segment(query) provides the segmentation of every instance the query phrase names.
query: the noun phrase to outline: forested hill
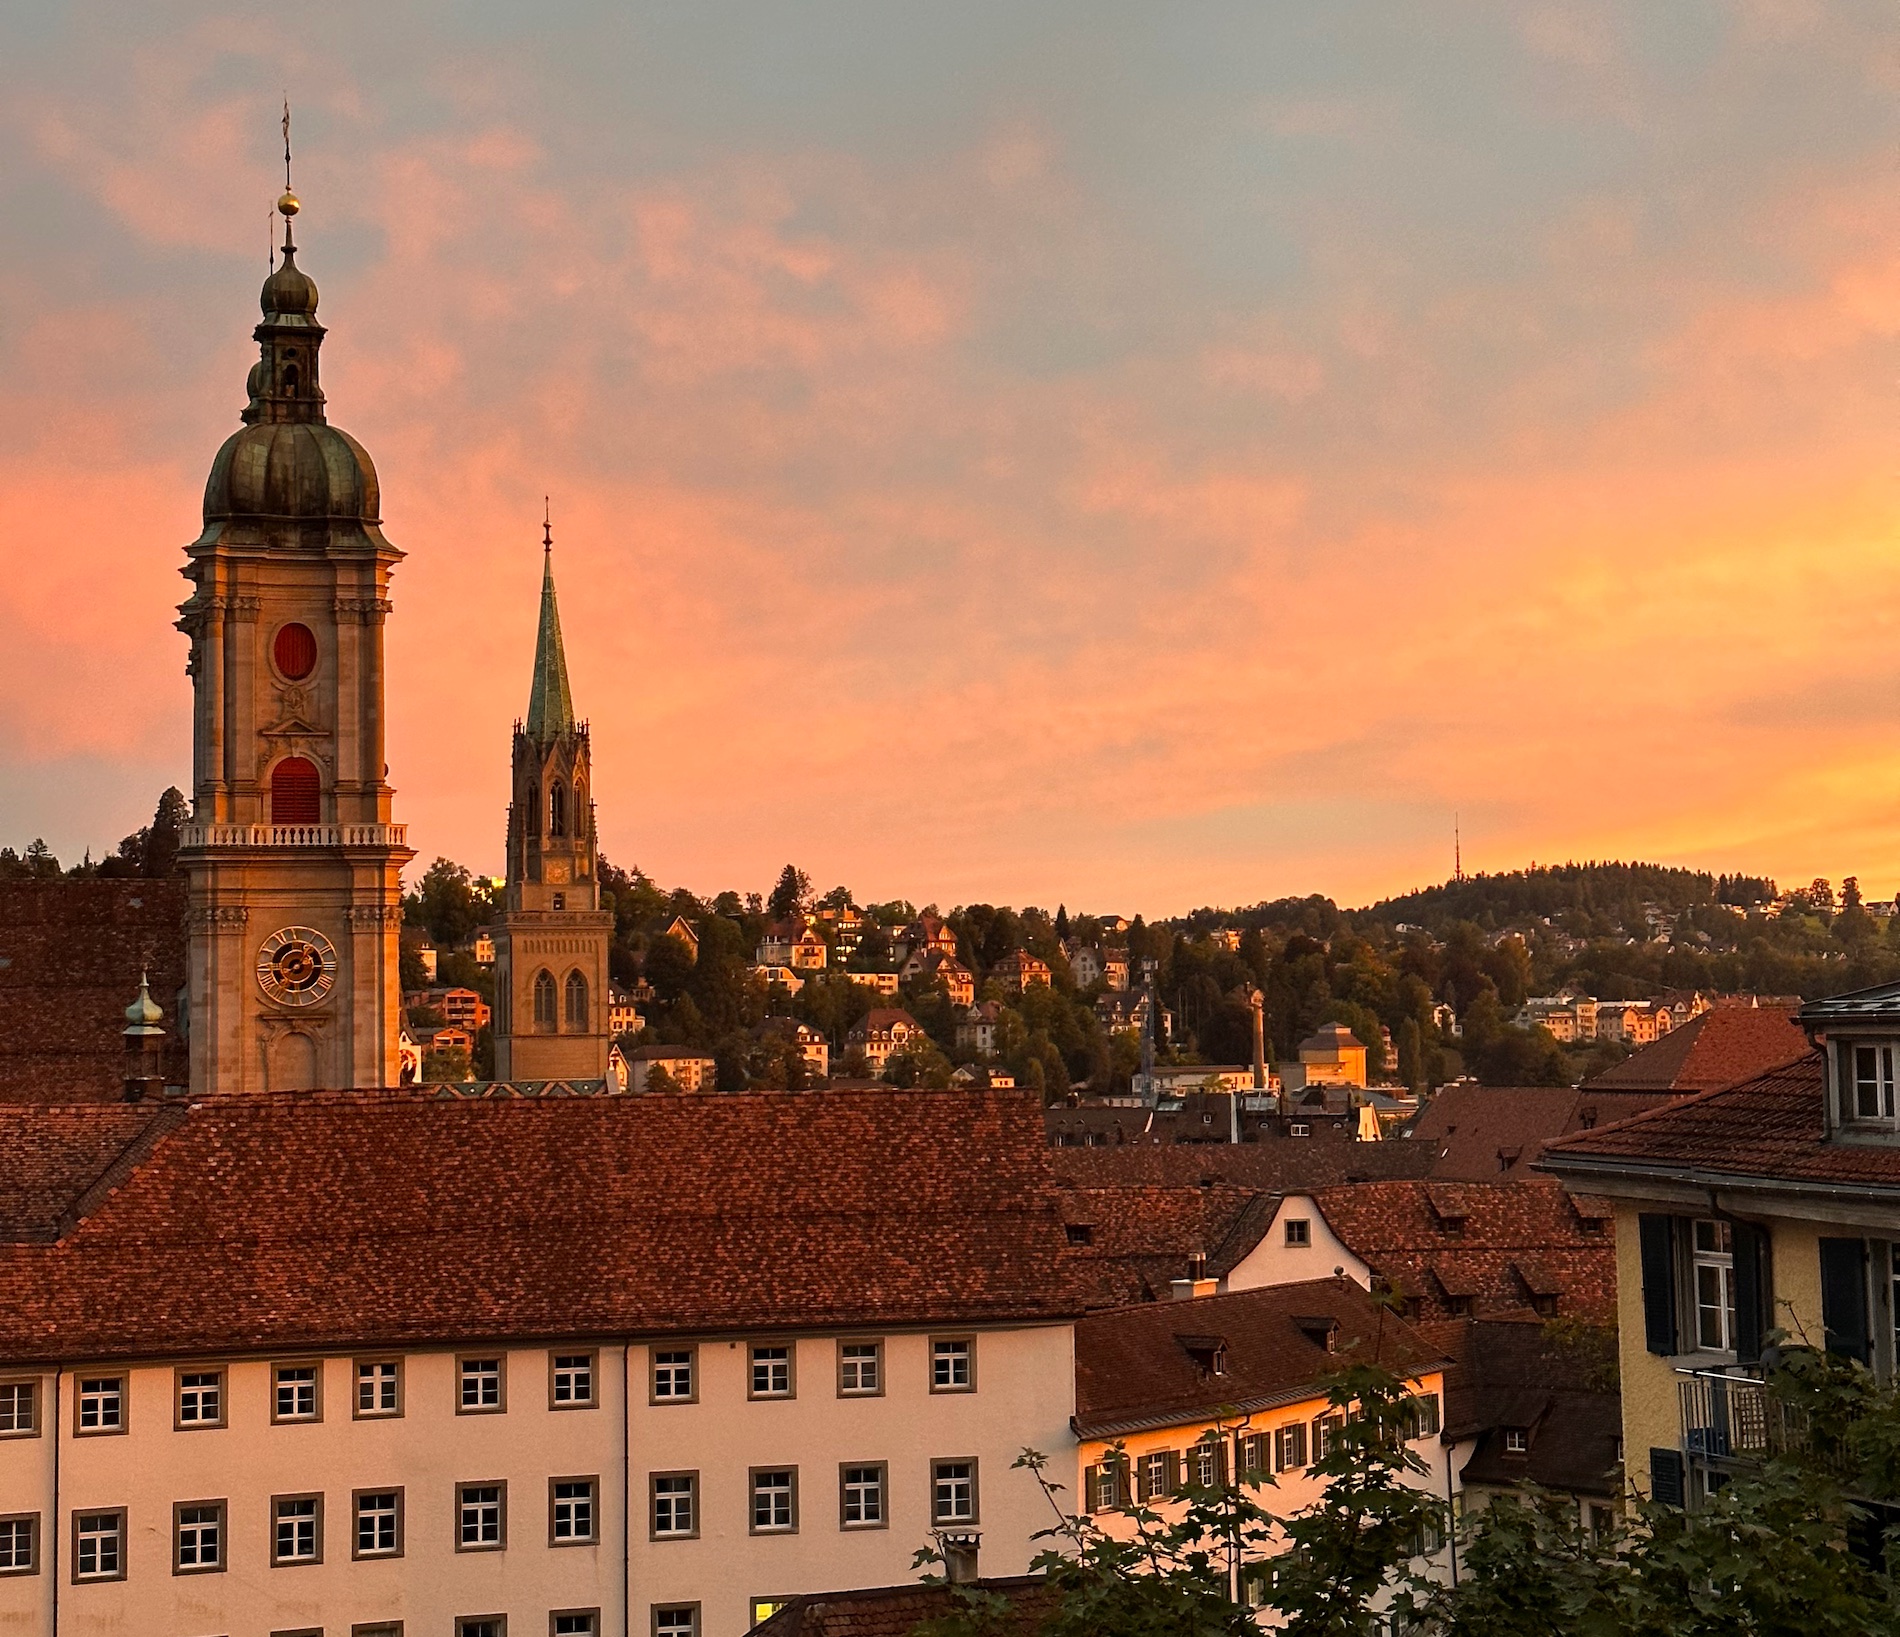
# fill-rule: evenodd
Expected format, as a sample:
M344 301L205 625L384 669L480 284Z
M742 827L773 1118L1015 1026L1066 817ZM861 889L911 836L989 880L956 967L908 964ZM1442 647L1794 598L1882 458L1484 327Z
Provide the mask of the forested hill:
M1678 915L1704 905L1721 904L1748 907L1774 900L1777 885L1767 878L1712 873L1652 864L1591 861L1472 876L1424 888L1349 913L1359 926L1411 924L1436 933L1457 920L1498 928L1579 912L1633 930L1643 927L1650 913Z

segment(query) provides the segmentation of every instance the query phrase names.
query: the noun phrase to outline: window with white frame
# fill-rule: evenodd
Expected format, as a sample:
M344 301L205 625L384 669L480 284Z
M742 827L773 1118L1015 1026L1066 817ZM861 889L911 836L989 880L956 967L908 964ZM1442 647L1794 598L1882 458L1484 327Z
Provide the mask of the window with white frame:
M179 1428L209 1427L223 1425L224 1376L221 1370L181 1371L178 1377L176 1418Z
M457 1549L462 1551L499 1550L504 1544L505 1484L498 1481L457 1485Z
M174 1566L178 1573L206 1572L223 1568L224 1502L207 1502L180 1503L174 1510Z
M1852 1070L1852 1095L1849 1107L1850 1117L1856 1120L1892 1123L1896 1115L1895 1070L1896 1047L1890 1044L1855 1044L1849 1048Z
M401 1551L401 1517L402 1491L397 1489L358 1492L354 1498L354 1553L359 1558L398 1556Z
M656 1349L652 1355L652 1398L656 1403L693 1401L695 1395L694 1374L695 1354L692 1348Z
M885 1522L885 1501L886 1467L880 1464L846 1465L841 1470L841 1526L845 1528L881 1527Z
M697 1472L654 1474L651 1479L652 1493L652 1535L657 1539L691 1537L697 1532Z
M699 1604L656 1606L653 1610L653 1637L700 1637Z
M457 1406L460 1413L479 1413L499 1411L503 1405L503 1360L499 1355L463 1357L458 1362L459 1390Z
M555 1478L550 1485L550 1540L557 1545L586 1544L596 1541L596 1500L597 1482L593 1477Z
M931 1340L931 1391L936 1392L959 1392L972 1390L974 1386L974 1341L969 1338L945 1338Z
M1208 1435L1197 1441L1190 1451L1192 1482L1203 1488L1212 1488L1224 1482L1223 1444L1213 1435Z
M1292 1422L1276 1428L1273 1433L1275 1472L1296 1471L1305 1468L1307 1460L1308 1429L1304 1422Z
M401 1411L401 1365L399 1359L361 1360L355 1364L355 1413L358 1418L396 1417Z
M795 1529L796 1470L787 1468L753 1469L750 1475L750 1525L752 1533L789 1533Z
M882 1343L877 1341L841 1342L839 1350L839 1391L842 1396L873 1396L882 1392Z
M80 1434L121 1432L125 1429L124 1406L124 1378L119 1376L81 1377L79 1381L77 1403L77 1429Z
M275 1496L272 1501L272 1563L278 1566L318 1563L321 1558L321 1495Z
M20 1514L0 1519L0 1575L32 1574L38 1569L38 1535L39 1519L37 1514Z
M1289 1135L1293 1137L1307 1137L1310 1133L1310 1125L1306 1122L1295 1121L1289 1124Z
M771 1346L753 1346L750 1350L750 1396L755 1399L793 1397L791 1353L789 1346L775 1345Z
M82 1581L116 1579L124 1573L125 1514L121 1510L76 1514L74 1521L74 1579Z
M1169 1450L1150 1451L1140 1458L1141 1481L1140 1494L1143 1499L1165 1499L1173 1490L1173 1455Z
M1696 1338L1699 1349L1726 1352L1734 1348L1736 1313L1732 1229L1727 1221L1700 1219L1693 1223L1691 1270L1696 1317Z
M553 1612L551 1616L551 1637L600 1637L599 1610L567 1610Z
M555 1408L592 1407L595 1401L595 1359L592 1353L555 1354L552 1359L551 1400Z
M932 1461L932 1522L938 1525L974 1522L977 1516L976 1497L976 1461L957 1459Z
M273 1420L280 1423L315 1422L319 1417L318 1368L315 1364L277 1365L273 1372Z
M0 1437L28 1436L38 1432L38 1382L29 1380L23 1381L0 1382Z
M1522 1454L1527 1452L1529 1437L1527 1429L1519 1427L1504 1428L1503 1447L1507 1453Z

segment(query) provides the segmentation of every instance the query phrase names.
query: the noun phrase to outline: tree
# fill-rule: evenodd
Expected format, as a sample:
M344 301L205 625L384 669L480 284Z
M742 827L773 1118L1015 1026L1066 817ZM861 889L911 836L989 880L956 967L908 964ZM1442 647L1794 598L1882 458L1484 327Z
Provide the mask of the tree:
M644 1080L644 1091L650 1094L677 1093L680 1089L679 1084L662 1062L652 1062L648 1067Z
M427 868L416 891L404 900L405 920L425 928L438 949L451 949L469 942L477 927L493 920L497 911L488 882L475 878L467 868L440 856Z
M768 901L767 912L774 921L781 921L793 917L803 909L810 897L811 885L808 874L788 863L782 871Z

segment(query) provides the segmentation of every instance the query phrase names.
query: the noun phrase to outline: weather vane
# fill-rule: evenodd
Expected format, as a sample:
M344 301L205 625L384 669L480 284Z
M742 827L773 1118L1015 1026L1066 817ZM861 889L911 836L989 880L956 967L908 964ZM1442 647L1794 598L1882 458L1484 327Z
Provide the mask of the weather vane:
M544 494L544 549L551 552L551 498Z
M286 92L283 105L282 127L284 142L285 182L285 193L291 192L291 115Z

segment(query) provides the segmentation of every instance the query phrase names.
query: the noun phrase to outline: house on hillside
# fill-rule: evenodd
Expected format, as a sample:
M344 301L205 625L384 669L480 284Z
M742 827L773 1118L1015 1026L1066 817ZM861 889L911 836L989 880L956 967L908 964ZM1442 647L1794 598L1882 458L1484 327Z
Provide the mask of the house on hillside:
M655 1068L663 1069L678 1091L691 1093L708 1092L716 1088L717 1064L711 1053L698 1048L663 1045L637 1046L624 1054L628 1070L628 1090L636 1094L646 1092L649 1075Z
M992 969L992 974L1005 988L1020 995L1033 986L1050 986L1051 970L1047 963L1024 950L1017 950Z
M912 1015L904 1008L873 1008L846 1032L846 1049L860 1049L875 1074L882 1075L891 1056L928 1042L927 1033Z
M977 1052L985 1056L992 1054L996 1046L996 1030L1001 1010L999 1003L990 1001L970 1005L957 1025L956 1042L959 1049Z

